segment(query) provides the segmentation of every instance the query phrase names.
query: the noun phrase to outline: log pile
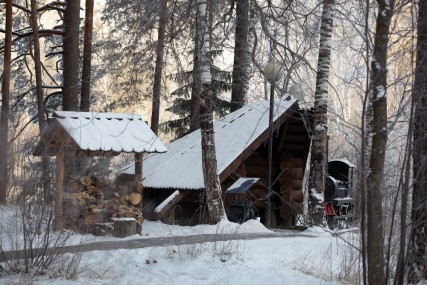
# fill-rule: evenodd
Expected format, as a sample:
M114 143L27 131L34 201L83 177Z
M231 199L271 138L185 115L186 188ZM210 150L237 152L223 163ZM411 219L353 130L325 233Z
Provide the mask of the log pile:
M64 196L64 212L65 222L68 227L82 231L89 225L111 222L111 218L133 218L140 223L144 222L141 210L143 188L141 184L135 185L135 182L130 182L116 183L111 181L98 179L96 176L84 176L79 179L72 181L65 187Z
M302 214L303 210L303 205L304 195L302 189L303 172L302 165L302 159L298 157L294 157L292 153L285 151L280 154L281 161L280 167L281 173L279 177L280 187L280 194L283 199L282 205L280 211L280 215L284 220L290 219L293 214Z

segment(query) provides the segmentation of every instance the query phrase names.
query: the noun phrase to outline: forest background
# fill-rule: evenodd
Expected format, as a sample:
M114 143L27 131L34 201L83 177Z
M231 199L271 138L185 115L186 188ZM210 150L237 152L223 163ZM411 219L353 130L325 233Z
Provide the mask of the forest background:
M2 90L0 142L0 197L2 202L22 201L20 197L36 196L40 188L47 194L52 186L49 167L55 167L50 158L37 159L32 156L32 151L46 125L49 114L58 109L100 112L131 112L143 114L154 132L166 142L200 127L200 95L202 88L203 62L200 42L208 34L211 81L210 88L213 100L214 117L219 117L247 103L269 98L269 85L263 74L263 68L269 60L279 63L284 69L284 77L274 85L278 97L288 93L299 99L301 107L318 108L315 96L319 71L321 26L325 4L332 5L330 60L326 86L327 126L325 130L329 139L328 158L345 158L357 165L361 225L361 282L367 282L366 254L369 260L369 229L365 240L365 228L376 214L368 211L371 201L377 199L376 208L381 210L382 240L384 247L379 249L384 259L384 274L379 277L371 276L370 282L403 282L404 275L414 282L427 278L426 251L426 212L427 204L425 182L425 126L419 124L425 114L425 90L422 79L425 1L277 1L221 0L205 1L207 16L205 31L197 29L201 1L181 0L70 1L2 0L0 12ZM385 104L384 164L380 179L376 180L377 191L365 191L371 187L366 180L372 170L368 164L372 142L375 138L375 104L379 101ZM377 38L380 34L385 45L379 58ZM94 167L111 163L100 159ZM379 30L380 23L386 23L387 30ZM373 85L380 78L385 85ZM380 197L373 197L368 193L381 193ZM384 73L375 76L376 68Z

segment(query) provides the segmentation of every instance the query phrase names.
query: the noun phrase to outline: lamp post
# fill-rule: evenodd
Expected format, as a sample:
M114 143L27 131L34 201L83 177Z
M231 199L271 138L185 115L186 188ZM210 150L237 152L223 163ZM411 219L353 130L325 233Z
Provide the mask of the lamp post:
M274 92L275 84L284 74L284 69L282 65L276 62L269 61L266 65L263 72L265 77L270 84L270 98L269 115L268 138L268 175L268 189L266 205L265 210L265 226L270 229L271 221L271 200L270 198L272 190L272 157L273 135L273 120L274 98Z

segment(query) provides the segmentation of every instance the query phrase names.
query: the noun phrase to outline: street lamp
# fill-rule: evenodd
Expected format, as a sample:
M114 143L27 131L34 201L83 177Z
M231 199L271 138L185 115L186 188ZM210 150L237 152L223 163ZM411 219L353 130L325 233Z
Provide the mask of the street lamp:
M271 199L270 199L272 188L272 156L273 134L273 120L274 98L274 93L275 83L283 77L284 73L284 69L282 65L276 62L270 61L265 66L263 72L265 77L270 84L270 98L269 115L268 138L268 189L266 205L265 210L265 226L270 229L271 217Z

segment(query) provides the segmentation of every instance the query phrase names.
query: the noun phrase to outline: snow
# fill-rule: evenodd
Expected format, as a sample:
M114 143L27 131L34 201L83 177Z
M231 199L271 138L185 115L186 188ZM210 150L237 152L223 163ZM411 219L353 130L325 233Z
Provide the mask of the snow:
M311 188L311 195L317 199L318 201L323 202L324 200L324 196L322 191L322 193L318 193L314 187L312 190Z
M159 213L160 213L165 206L176 197L180 194L179 190L177 190L174 192L160 204L155 208L154 212Z
M259 178L249 177L242 177L236 180L226 191L226 193L244 193L255 183L259 180Z
M379 85L375 87L375 88L377 92L376 99L380 99L385 97L385 89L383 85Z
M128 218L124 217L118 218L114 217L110 219L113 221L133 221L136 219L132 218Z
M166 148L163 144L142 119L142 116L134 114L102 113L94 112L55 111L54 116L56 121L60 124L82 150L101 151L130 152L166 152Z
M317 131L323 131L327 129L324 125L316 125L314 129Z
M372 59L373 64L377 70L380 70L381 68L381 66L379 62L373 59L373 61Z
M357 167L346 159L332 159L328 161L331 162L340 162L344 163L350 167L354 168Z
M385 17L387 16L388 9L389 10L391 9L390 4L390 0L385 0L384 3L385 5L384 10L381 11L382 16Z
M350 244L358 241L358 234L354 230L330 231L321 227L313 227L303 232L284 230L277 237L248 240L234 240L211 242L202 242L185 245L167 245L142 248L109 250L98 250L76 254L69 253L62 255L59 261L62 265L76 258L80 258L80 262L76 267L75 274L70 274L65 270L50 271L44 276L19 275L0 278L0 284L19 284L58 285L81 284L91 285L106 284L198 284L347 284L352 281L346 273L351 269L355 270L357 258ZM217 225L202 225L191 227L183 227L155 222L145 221L142 226L144 234L121 239L110 237L96 237L89 235L82 236L77 234L73 236L75 241L84 240L85 242L117 240L131 242L135 239L171 237L177 238L200 234L233 233L272 233L257 220L251 220L241 225L224 220Z
M167 152L149 155L143 161L144 168L143 175L143 181L144 187L160 189L204 189L204 184L202 167L201 134L199 129L183 137L172 142L167 145ZM245 150L268 129L269 117L269 109L270 103L267 99L251 104L247 105L232 113L214 122L215 140L216 154L218 166L218 173L222 173ZM274 120L275 122L287 112L291 112L296 106L296 99L291 97L289 101L287 97L276 99L274 107ZM134 173L134 162L119 171L119 173Z

